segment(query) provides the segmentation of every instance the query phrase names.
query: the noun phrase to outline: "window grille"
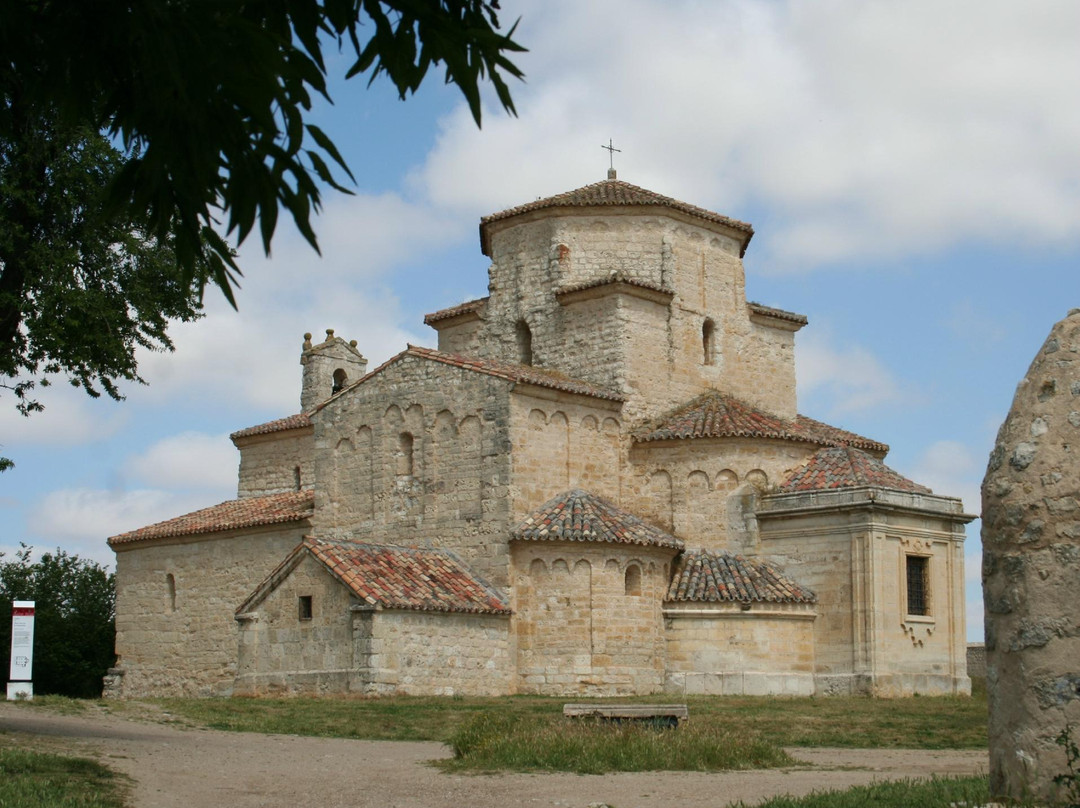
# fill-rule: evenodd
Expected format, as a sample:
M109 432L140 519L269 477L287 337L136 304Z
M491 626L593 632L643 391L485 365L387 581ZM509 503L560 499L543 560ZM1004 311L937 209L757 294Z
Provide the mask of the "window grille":
M908 555L906 559L907 599L907 614L912 615L929 615L928 557Z

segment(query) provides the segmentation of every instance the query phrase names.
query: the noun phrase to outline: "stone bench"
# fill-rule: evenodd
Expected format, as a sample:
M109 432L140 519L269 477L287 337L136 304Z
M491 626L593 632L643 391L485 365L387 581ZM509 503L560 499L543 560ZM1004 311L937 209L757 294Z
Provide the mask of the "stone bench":
M688 709L686 704L565 704L563 710L564 716L572 718L595 718L612 723L635 722L645 723L657 727L676 727L688 719Z

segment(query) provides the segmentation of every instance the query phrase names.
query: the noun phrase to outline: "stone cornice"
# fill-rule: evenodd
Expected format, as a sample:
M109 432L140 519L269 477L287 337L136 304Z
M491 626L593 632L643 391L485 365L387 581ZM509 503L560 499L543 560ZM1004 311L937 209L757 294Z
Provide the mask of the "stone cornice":
M930 494L904 492L878 487L869 486L821 491L802 492L786 494L768 494L761 497L756 510L757 520L860 509L913 513L928 515L963 524L971 522L978 515L964 513L961 499Z
M617 277L612 279L605 279L597 282L556 291L555 295L561 306L589 300L593 300L612 295L621 294L667 306L674 297L674 292L623 278Z

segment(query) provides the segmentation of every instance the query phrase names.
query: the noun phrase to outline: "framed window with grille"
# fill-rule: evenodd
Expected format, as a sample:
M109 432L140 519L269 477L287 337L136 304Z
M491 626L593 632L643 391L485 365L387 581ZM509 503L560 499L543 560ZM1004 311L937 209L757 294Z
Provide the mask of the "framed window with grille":
M929 556L913 555L905 555L906 597L906 614L913 616L931 616L931 597L929 568L930 560Z

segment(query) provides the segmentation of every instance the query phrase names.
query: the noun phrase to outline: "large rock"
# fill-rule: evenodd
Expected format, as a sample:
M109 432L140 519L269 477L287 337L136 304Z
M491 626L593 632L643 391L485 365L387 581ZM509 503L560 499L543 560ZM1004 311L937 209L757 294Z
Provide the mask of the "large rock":
M983 584L986 625L987 676L990 705L989 732L992 794L1050 802L1060 795L1052 777L1067 770L1064 750L1054 741L1067 723L1080 733L1080 309L1074 309L1054 327L1018 387L1009 415L999 431L982 487Z

